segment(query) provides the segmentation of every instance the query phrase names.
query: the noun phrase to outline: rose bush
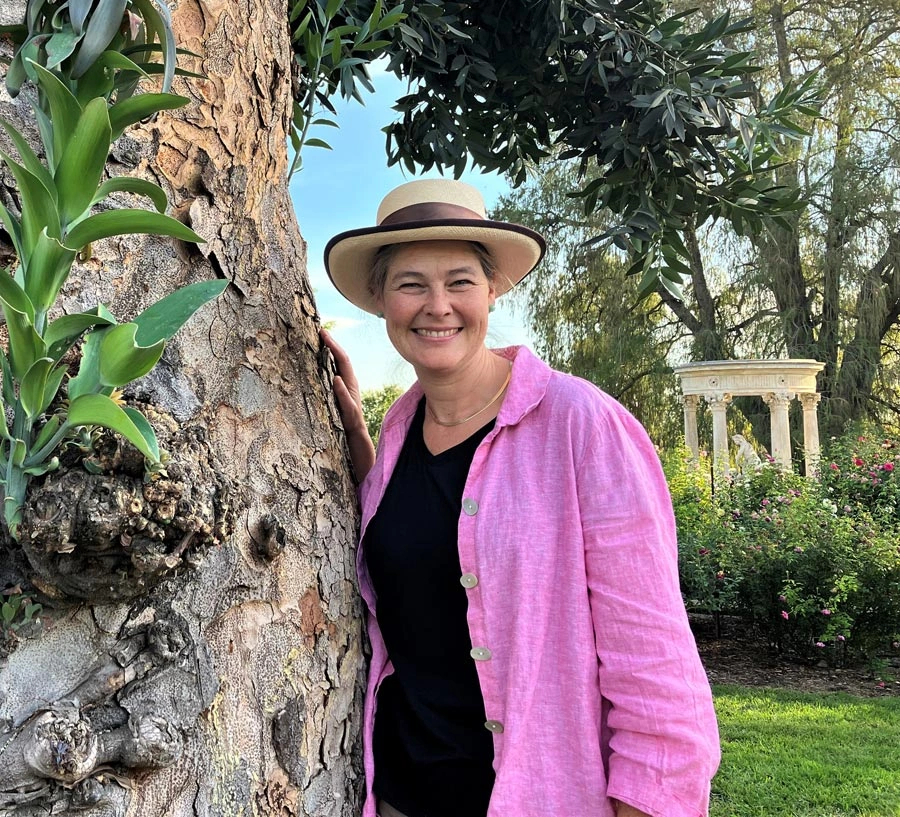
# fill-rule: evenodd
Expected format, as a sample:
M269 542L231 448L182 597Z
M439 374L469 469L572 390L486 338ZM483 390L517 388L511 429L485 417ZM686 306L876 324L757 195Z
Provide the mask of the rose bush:
M678 523L682 591L689 609L718 615L725 612L743 617L775 647L808 656L819 656L835 664L892 654L900 641L900 477L900 445L869 429L856 429L829 444L823 455L820 480L807 479L768 465L749 475L739 475L712 486L706 460L695 466L681 454L667 456L665 465Z

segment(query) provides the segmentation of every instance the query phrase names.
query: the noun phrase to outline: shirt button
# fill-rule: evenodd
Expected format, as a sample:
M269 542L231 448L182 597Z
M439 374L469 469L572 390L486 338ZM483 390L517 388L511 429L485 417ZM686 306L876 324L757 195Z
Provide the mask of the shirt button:
M463 587L467 589L471 589L477 586L478 582L477 577L472 573L464 573L460 578L460 583Z
M482 647L474 647L470 652L471 657L477 661L486 661L491 659L492 653L489 649Z
M473 499L469 498L465 498L462 502L462 508L465 514L469 516L473 516L477 513L478 509L478 503Z
M484 725L486 729L495 734L502 734L504 731L504 727L502 723L498 721L494 720L487 720Z

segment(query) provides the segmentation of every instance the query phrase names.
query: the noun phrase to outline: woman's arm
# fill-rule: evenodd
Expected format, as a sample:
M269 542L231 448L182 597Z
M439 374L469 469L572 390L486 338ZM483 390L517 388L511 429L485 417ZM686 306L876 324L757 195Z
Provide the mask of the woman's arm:
M326 330L322 329L319 335L334 357L338 373L334 378L334 389L346 435L352 463L357 481L361 483L375 462L375 449L368 432L364 417L359 386L348 355Z
M631 817L642 812L659 817L699 817L708 813L710 782L719 760L718 738L710 690L689 627L679 586L675 529L668 489L655 451L643 428L621 406L611 404L597 418L593 436L582 450L578 481L579 507L585 540L587 577L598 653L601 694L610 702L607 725L610 730L608 796L620 802L617 817Z

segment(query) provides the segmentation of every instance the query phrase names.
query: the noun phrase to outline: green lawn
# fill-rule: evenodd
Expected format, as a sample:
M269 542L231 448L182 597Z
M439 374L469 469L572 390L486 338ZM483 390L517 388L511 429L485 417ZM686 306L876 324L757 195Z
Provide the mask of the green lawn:
M713 786L711 817L896 817L900 817L900 698L869 699L840 694L816 694L721 685L713 688L720 726L723 760Z

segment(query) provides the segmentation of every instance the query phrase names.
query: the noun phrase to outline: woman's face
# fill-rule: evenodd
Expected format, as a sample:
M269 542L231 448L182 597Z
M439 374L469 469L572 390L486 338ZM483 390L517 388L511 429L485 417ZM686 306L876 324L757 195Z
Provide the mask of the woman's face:
M468 243L463 241L425 241L401 245L394 253L389 265L379 306L384 315L389 338L401 356L413 365L417 372L450 373L460 370L482 353L487 329L489 308L495 301L494 289L484 272L478 255Z

